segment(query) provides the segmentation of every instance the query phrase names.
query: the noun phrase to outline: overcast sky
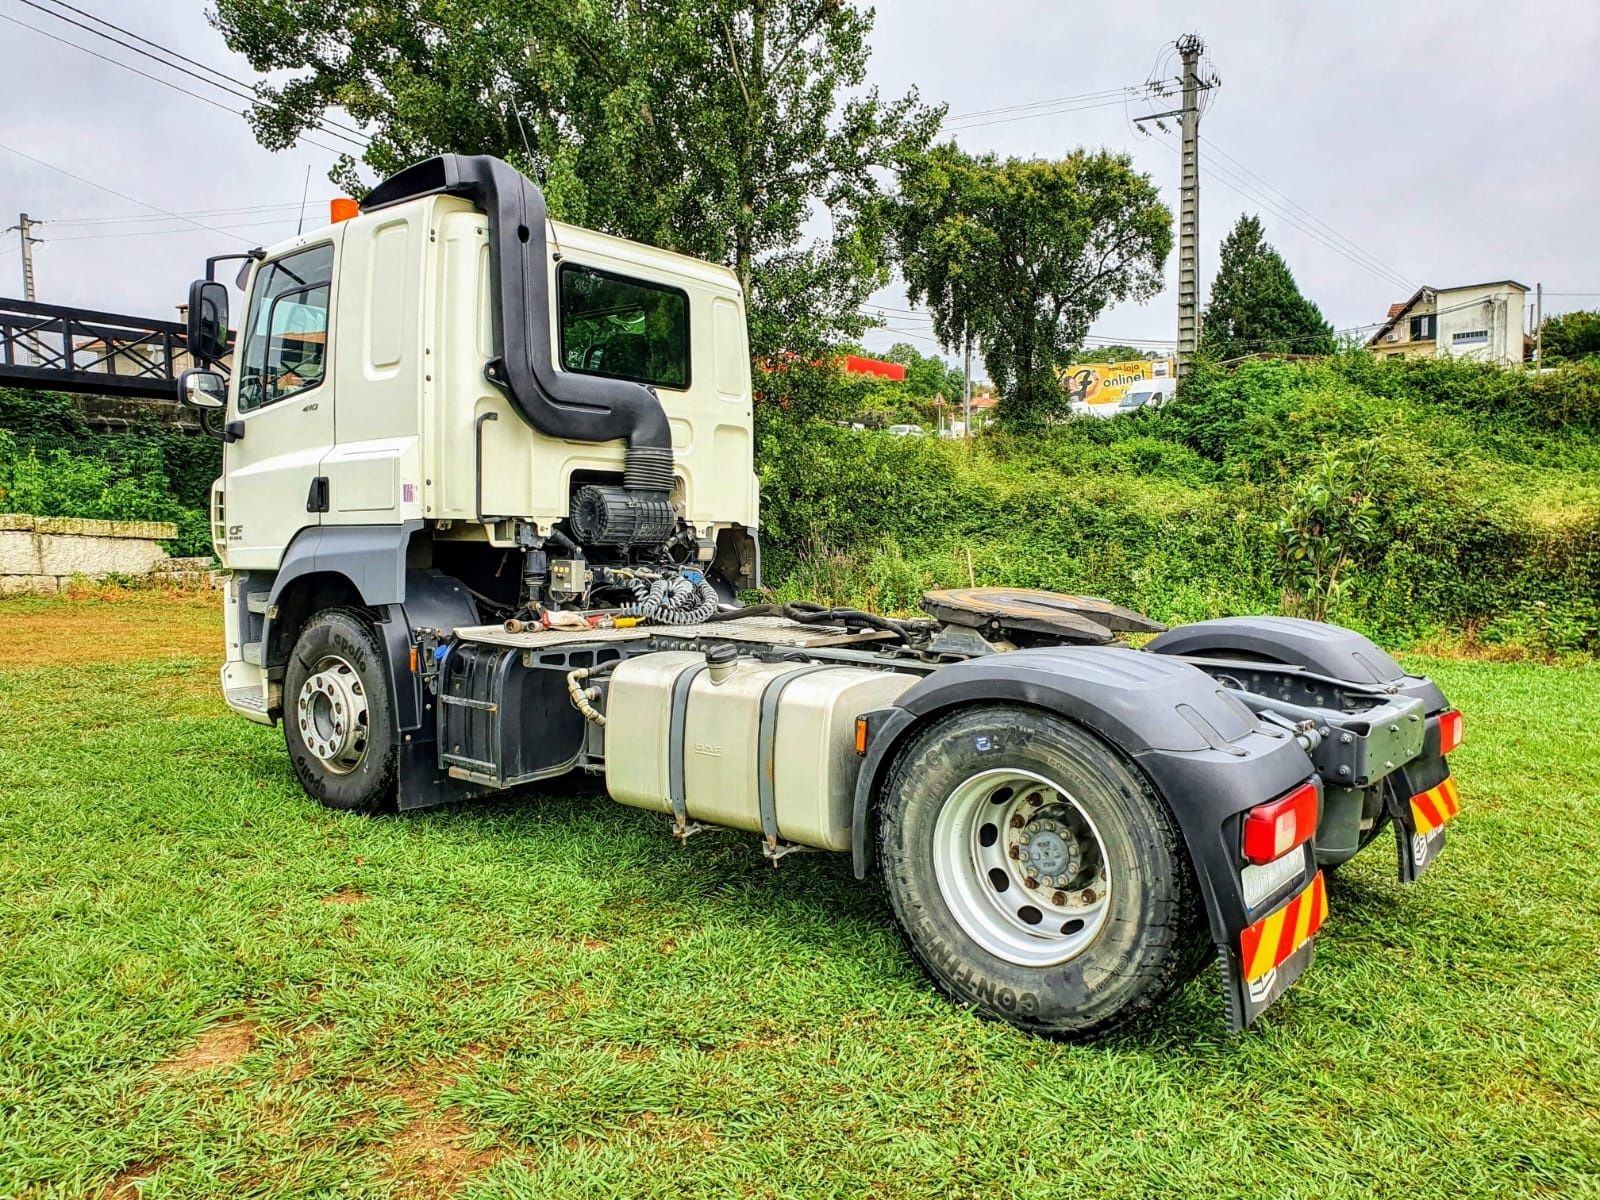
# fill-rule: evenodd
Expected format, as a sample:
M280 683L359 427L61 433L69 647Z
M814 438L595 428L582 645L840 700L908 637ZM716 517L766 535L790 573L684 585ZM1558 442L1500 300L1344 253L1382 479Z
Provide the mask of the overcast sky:
M1592 129L1600 107L1600 2L1548 0L1519 5L1458 0L1261 2L1027 3L1022 0L885 0L878 8L871 76L887 95L913 87L956 114L989 113L949 122L964 148L1022 156L1056 156L1082 145L1128 151L1177 207L1177 154L1161 137L1139 137L1129 118L1153 107L1142 101L1013 108L1143 83L1174 36L1198 31L1222 80L1202 121L1201 260L1204 298L1222 237L1241 212L1257 212L1305 291L1338 329L1370 325L1420 283L1442 286L1506 277L1547 288L1547 311L1600 306L1600 143ZM40 300L148 315L169 315L207 255L269 242L293 233L308 164L312 168L307 225L326 220L332 152L307 145L276 156L258 148L243 119L6 21L0 25L0 228L24 210L43 222L35 261ZM201 0L73 0L77 5L244 80L251 72L206 24ZM1160 348L1176 336L1175 291L1103 314L1094 333ZM86 45L226 103L226 98L14 0L0 0L0 14ZM874 331L870 348L908 339L930 352L925 319L889 312L895 330ZM16 233L0 238L0 294L21 294ZM21 156L30 155L123 195L114 195ZM891 287L876 299L904 309L904 295ZM160 216L155 210L185 214L210 229Z

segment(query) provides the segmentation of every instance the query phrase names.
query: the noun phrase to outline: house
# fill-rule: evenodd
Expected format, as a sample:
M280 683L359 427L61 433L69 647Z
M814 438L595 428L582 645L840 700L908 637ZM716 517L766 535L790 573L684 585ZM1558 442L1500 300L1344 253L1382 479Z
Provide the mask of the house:
M1409 300L1391 305L1384 323L1367 342L1368 348L1383 358L1463 357L1505 365L1520 365L1525 359L1524 311L1528 287L1515 281L1502 280L1448 288L1421 287Z

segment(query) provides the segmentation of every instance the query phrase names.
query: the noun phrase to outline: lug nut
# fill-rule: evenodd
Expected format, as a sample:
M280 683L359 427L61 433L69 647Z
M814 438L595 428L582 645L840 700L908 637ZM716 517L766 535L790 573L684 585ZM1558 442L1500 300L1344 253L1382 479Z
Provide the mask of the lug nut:
M1009 826L1014 829L1020 829L1024 827L1025 822L1021 814L1015 814L1010 819Z
M1066 894L1062 891L1058 890L1052 894L1052 903L1058 906L1065 906L1067 899Z
M1081 902L1085 904L1094 904L1099 896L1093 888L1083 890L1080 896Z
M1015 859L1020 859L1020 849L1016 844L1009 847L1008 853L1010 858Z
M1039 882L1037 878L1030 875L1025 881L1026 886L1031 889L1035 889L1039 886Z

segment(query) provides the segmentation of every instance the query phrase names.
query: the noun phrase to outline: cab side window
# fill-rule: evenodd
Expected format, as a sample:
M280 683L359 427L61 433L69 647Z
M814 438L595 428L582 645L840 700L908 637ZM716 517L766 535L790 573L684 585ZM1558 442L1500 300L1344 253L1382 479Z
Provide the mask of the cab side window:
M690 383L688 295L681 289L618 275L574 263L564 263L558 271L561 362L565 370L684 390Z
M249 298L246 332L240 356L239 410L247 412L321 384L326 368L334 247L325 243L273 261L258 268Z

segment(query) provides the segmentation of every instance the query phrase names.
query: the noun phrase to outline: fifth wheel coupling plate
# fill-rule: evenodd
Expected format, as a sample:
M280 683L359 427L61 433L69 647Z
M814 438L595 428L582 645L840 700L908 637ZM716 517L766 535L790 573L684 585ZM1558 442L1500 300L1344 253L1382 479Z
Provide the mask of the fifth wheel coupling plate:
M1077 642L1102 643L1111 641L1118 632L1160 633L1167 627L1136 612L1103 599L1031 589L997 587L935 590L924 594L922 607L934 617L947 623L981 629L1055 637Z

